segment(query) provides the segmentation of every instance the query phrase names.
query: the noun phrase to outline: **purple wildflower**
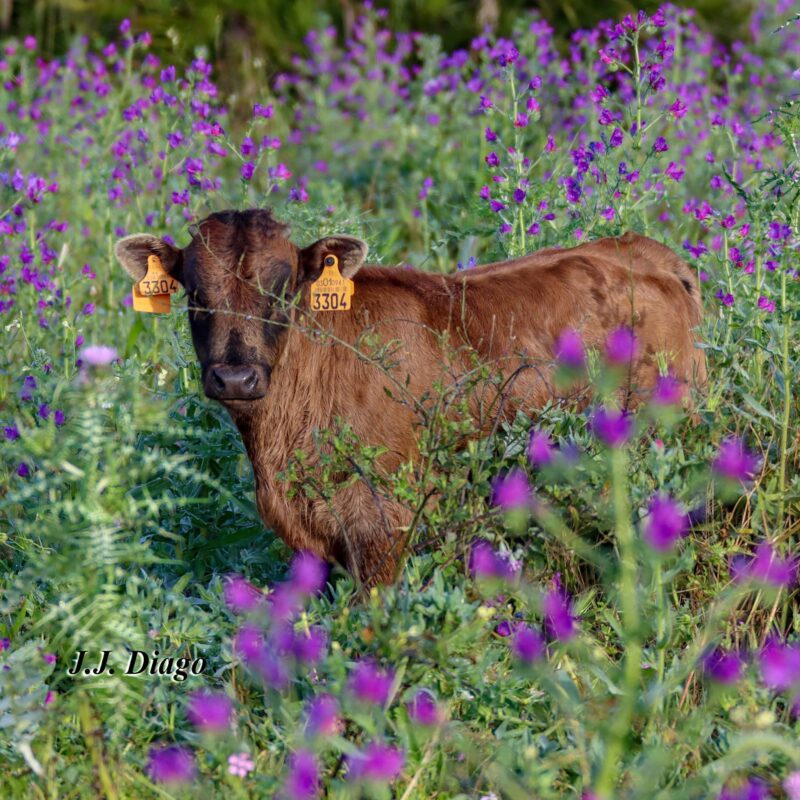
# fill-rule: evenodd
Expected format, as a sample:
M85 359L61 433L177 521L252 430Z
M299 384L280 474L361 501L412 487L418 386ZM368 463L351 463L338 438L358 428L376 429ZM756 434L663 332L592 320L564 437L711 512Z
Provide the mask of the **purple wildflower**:
M739 681L744 673L745 662L739 655L733 652L715 648L702 657L701 661L703 672L710 680L723 685L731 685Z
M230 726L233 709L231 701L227 696L221 693L215 693L200 691L190 695L187 713L190 722L196 727L205 732L218 732L227 730Z
M293 587L302 594L309 595L314 595L324 587L328 572L328 565L318 557L312 553L305 551L297 553L292 562L289 579Z
M394 677L393 673L380 669L373 661L362 661L356 665L348 682L348 687L352 694L359 700L379 706L385 706L389 699Z
M732 576L736 581L753 580L779 587L790 587L795 581L796 564L793 559L779 557L770 543L765 541L758 545L754 556L750 559L740 556L733 559L731 563L731 570Z
M237 614L252 611L264 602L264 597L259 590L244 578L238 575L231 575L226 578L223 591L225 602L232 611Z
M582 340L580 334L574 329L565 329L556 341L553 349L556 359L563 365L572 369L582 369L585 363L585 352Z
M322 627L315 625L311 625L307 632L301 631L294 636L292 644L292 652L295 658L301 663L308 665L318 663L325 656L327 645L327 635Z
M676 162L671 162L665 170L665 174L672 179L677 182L681 181L684 176L685 172L684 168L675 163Z
M624 365L628 364L636 358L638 347L638 341L633 331L628 327L620 327L611 332L605 342L605 353L607 361L612 364L619 365Z
M509 560L494 550L488 542L479 540L472 547L470 558L470 568L474 578L501 579L510 579L514 577L515 571Z
M524 624L520 624L515 629L511 646L512 653L517 659L526 664L530 664L543 658L545 654L545 643L541 634L529 626Z
M151 778L156 782L172 784L178 784L192 781L196 775L196 768L193 755L187 748L180 746L165 746L151 749L149 753L148 770Z
M374 742L367 745L363 751L348 760L348 778L352 780L390 781L399 775L405 765L405 756L401 749L387 745Z
M268 119L272 117L274 112L272 104L264 105L257 103L255 103L253 107L253 116Z
M560 583L560 576L556 575L553 582L553 587L544 597L542 607L546 628L551 637L558 640L568 641L576 636L578 631L577 624L577 618L574 614L571 599Z
M287 800L312 800L320 795L319 767L313 753L306 750L299 750L289 758L289 772L284 786L283 795Z
M633 419L628 412L611 408L601 407L595 411L590 420L591 430L599 440L610 447L615 448L625 444L630 438L633 432L634 424Z
M528 507L531 497L531 491L527 476L520 468L514 468L504 475L496 477L492 484L492 504L500 507L505 511Z
M659 136L654 143L653 148L655 152L660 153L665 152L669 150L669 145L666 140L663 136Z
M682 402L685 391L685 385L671 375L660 375L657 379L655 387L651 396L651 401L654 406L668 406L677 405Z
M686 515L677 502L664 493L658 493L652 499L648 509L648 513L643 532L644 538L653 549L660 552L666 552L672 549L677 541L687 532L688 522Z
M741 438L731 437L722 442L717 455L712 464L713 471L722 477L737 482L746 482L752 480L759 464L759 458L747 450Z
M776 309L776 302L762 295L758 300L758 308L768 313L774 313Z
M768 788L764 782L756 778L749 777L745 783L734 786L729 786L722 790L717 800L768 800L772 796Z
M252 624L246 624L239 629L234 639L234 651L240 654L248 664L252 665L258 661L263 653L265 644L263 634L259 628Z
M529 462L534 467L541 467L546 465L552 463L555 457L555 449L549 435L545 432L537 429L533 429L530 434L527 452Z
M766 686L777 691L784 691L800 685L800 644L786 644L774 637L768 639L759 655L759 662L762 678Z
M339 704L336 698L329 694L323 694L312 699L306 707L307 732L310 737L335 735L340 731L342 724L339 714Z
M427 726L437 725L441 720L441 713L434 697L428 690L419 690L414 696L411 702L407 703L407 709L411 720L420 725Z

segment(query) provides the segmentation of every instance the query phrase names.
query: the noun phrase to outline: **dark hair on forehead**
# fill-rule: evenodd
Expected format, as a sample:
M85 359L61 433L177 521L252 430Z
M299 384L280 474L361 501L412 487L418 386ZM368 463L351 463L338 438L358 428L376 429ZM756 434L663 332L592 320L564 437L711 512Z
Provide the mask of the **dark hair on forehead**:
M277 220L273 217L270 209L249 209L241 211L228 210L212 213L198 224L201 225L207 222L211 222L231 228L234 235L244 235L248 233L255 233L267 236L288 236L290 231L289 226Z

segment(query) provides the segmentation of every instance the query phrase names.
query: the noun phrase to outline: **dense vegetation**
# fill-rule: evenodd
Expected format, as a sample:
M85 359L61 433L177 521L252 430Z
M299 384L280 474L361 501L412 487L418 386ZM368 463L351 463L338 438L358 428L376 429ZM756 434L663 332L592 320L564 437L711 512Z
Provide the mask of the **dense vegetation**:
M352 33L361 5L353 0L127 0L124 11L136 29L150 31L153 37L152 50L178 64L188 63L199 46L217 66L217 77L221 86L235 92L252 91L269 75L290 65L292 57L304 50L303 39L309 29L330 23L347 36ZM394 0L387 4L389 27L396 30L438 31L447 50L463 47L488 26L503 36L510 32L517 18L535 6L555 31L559 44L575 28L595 25L600 19L619 18L635 10L656 11L658 0L644 0L638 5L630 0L607 0L602 4L589 0L540 0L533 4L524 0ZM101 43L114 36L121 16L120 3L116 0L6 0L0 7L0 30L10 34L38 36L40 50L50 56L61 52L74 34L89 33ZM747 24L754 5L753 0L685 0L676 4L697 10L699 23L726 43L749 36Z
M445 53L437 37L390 31L380 10L367 10L343 45L331 28L307 34L308 53L257 100L244 126L233 120L203 58L180 71L149 52L151 37L122 23L118 39L98 50L79 40L61 60L41 58L35 38L7 42L2 57L0 272L0 419L4 432L0 471L0 736L2 797L193 797L732 798L800 797L800 622L797 587L800 480L798 476L798 168L798 20L783 0L755 11L749 43L723 46L674 6L574 33L565 55L540 17L520 15L511 38L479 37L466 49ZM339 570L330 575L309 556L294 560L256 515L250 466L226 412L202 397L182 299L167 317L136 315L130 307L130 282L111 256L117 237L146 229L185 245L188 224L214 209L270 205L303 245L333 231L360 235L378 263L440 271L635 229L680 251L699 274L706 316L701 334L711 380L687 410L667 367L651 402L631 416L614 407L615 389L637 343L622 329L599 351L567 333L554 354L564 379L594 383L594 402L585 412L558 403L458 448L470 425L434 412L420 434L421 462L389 477L375 470L380 449L354 441L346 428L318 432L333 477L348 463L382 491L418 509L408 559L397 587L364 592ZM127 648L172 657L173 674L122 675ZM91 667L109 649L115 674L67 675L81 649ZM335 492L331 481L309 485L300 454L286 478L298 491ZM442 387L441 407L465 402L465 394ZM685 511L704 507L708 520L690 529ZM201 658L202 675L180 673Z

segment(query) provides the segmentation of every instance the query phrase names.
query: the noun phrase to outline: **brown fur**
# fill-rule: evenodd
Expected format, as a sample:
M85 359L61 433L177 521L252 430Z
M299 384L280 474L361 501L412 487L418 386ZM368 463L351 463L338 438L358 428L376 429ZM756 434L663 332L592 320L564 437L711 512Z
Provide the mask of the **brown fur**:
M262 363L269 374L269 390L259 399L224 403L240 431L255 472L258 509L264 521L294 549L308 549L327 559L339 561L365 580L393 580L411 512L399 503L377 497L367 479L349 483L337 492L331 503L289 493L277 474L288 468L298 450L308 454L312 471L319 456L313 438L314 432L332 428L337 417L349 424L360 442L388 448L379 466L388 473L417 457L417 426L424 417L425 404L420 402L438 380L453 383L463 378L477 358L491 363L506 383L486 381L476 389L471 402L472 413L484 431L519 408L530 413L553 398L553 344L565 328L577 328L588 346L601 346L610 331L625 324L634 327L641 351L632 368L630 385L647 391L658 377L657 353L665 354L676 377L688 384L703 384L706 376L703 352L695 347L692 330L701 322L700 288L690 268L669 248L636 234L599 240L566 250L546 249L518 259L447 275L434 275L413 270L360 265L366 246L346 237L330 237L300 251L265 211L210 217L179 259L175 273L199 308L216 309L213 315L194 310L193 337L203 369L220 362ZM311 312L308 289L328 251L338 254L347 274L355 274L356 289L350 312ZM392 370L372 360L360 341L367 330L385 343L394 342ZM132 273L130 253L144 241L131 237L118 245L118 255ZM282 294L295 301L287 306L270 297Z

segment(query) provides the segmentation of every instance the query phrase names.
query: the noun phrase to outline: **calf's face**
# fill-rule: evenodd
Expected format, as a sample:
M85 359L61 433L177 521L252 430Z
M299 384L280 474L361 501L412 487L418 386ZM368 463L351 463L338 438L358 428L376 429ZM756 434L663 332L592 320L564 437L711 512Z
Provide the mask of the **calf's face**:
M207 396L232 407L257 401L266 396L272 371L279 359L291 320L290 307L305 284L319 278L325 256L333 254L339 257L341 275L351 278L362 265L367 251L366 243L351 236L328 236L301 250L290 241L288 227L278 222L265 210L230 211L213 214L189 230L193 240L181 250L152 234L137 234L118 240L115 250L117 257L136 282L146 275L148 255L158 255L168 273L183 285L186 292L190 325L194 347L201 366L203 387Z

